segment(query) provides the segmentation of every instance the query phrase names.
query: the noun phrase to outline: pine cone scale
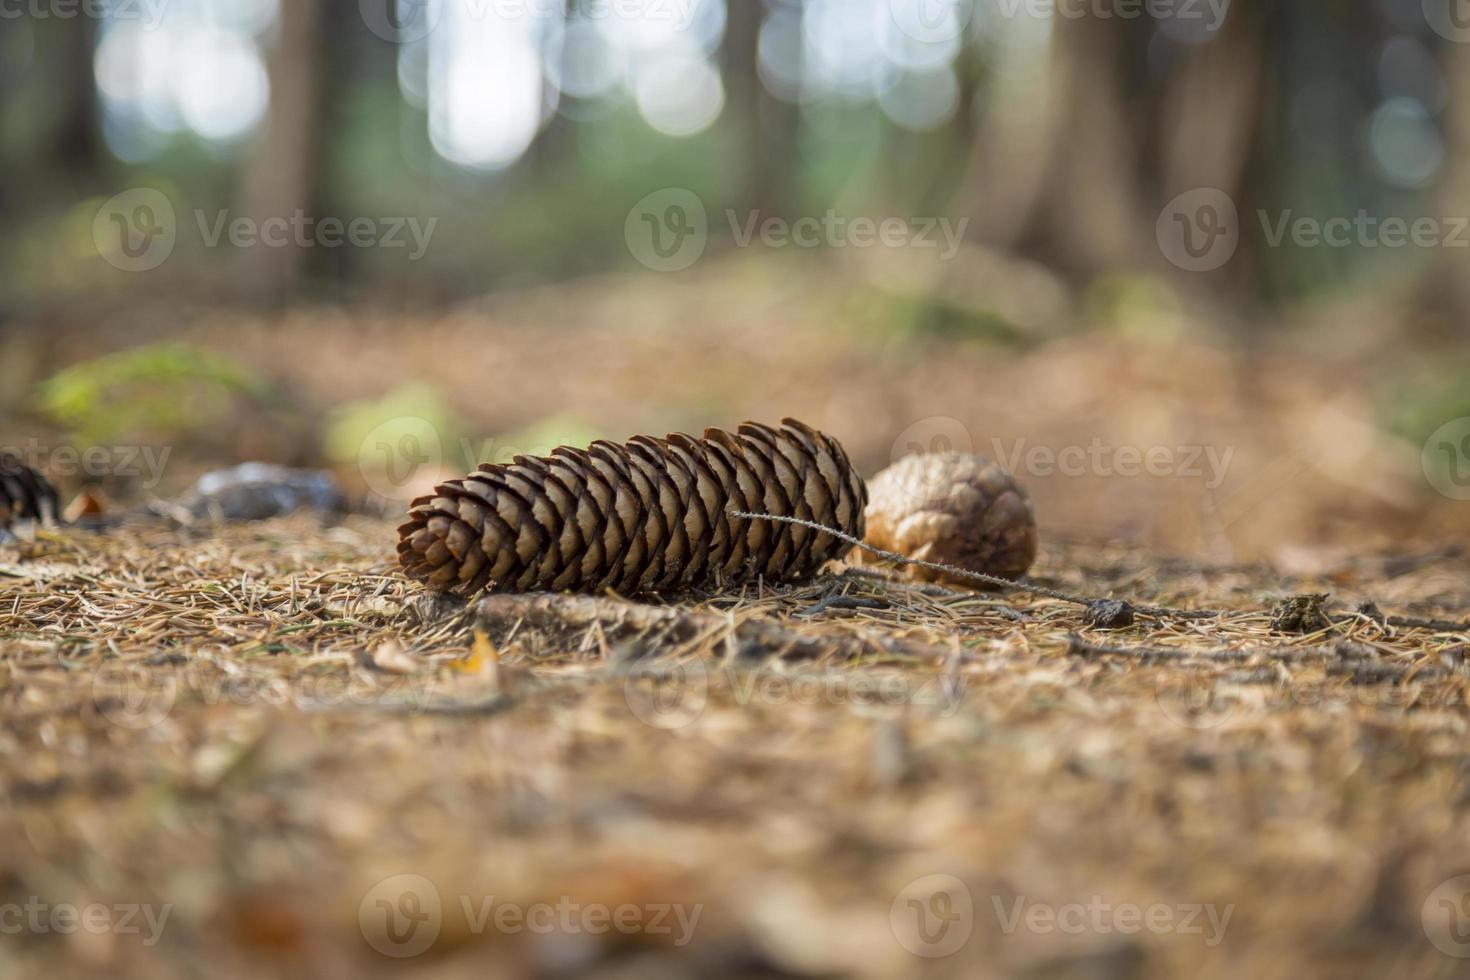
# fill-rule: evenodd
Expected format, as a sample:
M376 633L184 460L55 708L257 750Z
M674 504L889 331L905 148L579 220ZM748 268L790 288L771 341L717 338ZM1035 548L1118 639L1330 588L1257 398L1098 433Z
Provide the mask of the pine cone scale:
M849 544L809 528L730 516L731 509L811 520L861 538L866 489L839 445L824 434L788 419L780 429L746 422L735 433L709 428L701 439L675 433L664 440L640 435L621 445L599 440L586 451L560 447L547 458L518 457L509 464L486 464L463 479L451 481L415 501L400 532L399 557L406 574L436 589L468 596L480 591L571 590L663 593L692 587L807 578L826 562L846 554Z

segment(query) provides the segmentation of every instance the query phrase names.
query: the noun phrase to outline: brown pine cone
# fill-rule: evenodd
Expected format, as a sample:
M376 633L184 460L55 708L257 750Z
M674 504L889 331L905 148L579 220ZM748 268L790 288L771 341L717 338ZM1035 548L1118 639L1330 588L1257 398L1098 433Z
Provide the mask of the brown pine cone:
M963 453L931 453L906 456L882 471L869 482L871 497L866 513L868 544L912 558L951 565L1006 578L1017 578L1024 574L1037 556L1037 527L1030 497L1006 470L982 456ZM906 566L905 574L922 581L943 580L974 588L975 581L916 566Z
M39 472L23 464L14 454L0 454L0 529L8 528L14 520L33 520L48 524L53 523L59 512L59 502L55 489Z
M466 478L441 484L432 495L416 499L400 532L399 558L407 574L435 590L470 596L482 590L499 592L549 590L597 592L610 588L626 595L670 592L691 587L714 587L756 580L797 581L810 576L829 560L842 557L851 547L828 534L795 525L730 517L729 509L810 520L861 538L867 490L837 441L790 418L778 429L746 421L735 434L712 427L699 439L676 433L662 439L640 435L621 445L601 440L582 450L562 446L547 457L516 456L511 464L483 464Z

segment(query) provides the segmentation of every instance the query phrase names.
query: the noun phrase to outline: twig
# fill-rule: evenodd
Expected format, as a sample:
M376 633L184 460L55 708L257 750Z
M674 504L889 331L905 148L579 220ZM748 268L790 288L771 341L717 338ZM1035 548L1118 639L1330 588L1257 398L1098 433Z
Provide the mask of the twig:
M1063 592L1020 580L1011 580L949 564L911 558L873 546L857 538L816 522L794 517L751 513L731 508L727 513L738 518L764 520L801 526L828 534L883 559L903 565L922 567L1004 589L1016 589L1083 606L1089 605L1093 600L1089 597Z
M984 584L997 589L1021 591L1089 608L1100 599L1053 589L1023 580L1012 580L946 563L911 558L873 546L855 537L816 522L794 517L752 513L730 508L727 513L736 517L792 524L823 532L885 560L901 565L921 567ZM1134 606L1134 612L1156 618L1202 619L1219 617L1219 612L1210 610L1184 610L1153 606Z

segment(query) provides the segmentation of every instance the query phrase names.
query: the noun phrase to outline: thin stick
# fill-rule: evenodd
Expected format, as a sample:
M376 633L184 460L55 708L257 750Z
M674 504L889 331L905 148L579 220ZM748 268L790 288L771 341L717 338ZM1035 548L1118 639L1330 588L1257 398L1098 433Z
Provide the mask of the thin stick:
M998 588L1020 590L1083 606L1090 605L1094 600L1088 597L1072 594L1017 580L1011 580L949 564L911 558L878 548L850 535L818 523L798 518L745 512L731 508L726 512L736 517L785 523L802 526L828 534L883 559L902 565L918 566L972 580Z
M999 589L1021 591L1087 607L1101 600L1048 588L1021 580L1011 580L949 564L911 558L875 547L857 538L821 524L800 518L745 512L732 508L727 511L732 516L798 525L828 534L885 560L902 565L923 567L985 584ZM1171 618L1190 619L1217 618L1221 613L1213 610L1187 610L1130 604L1136 613L1159 619Z

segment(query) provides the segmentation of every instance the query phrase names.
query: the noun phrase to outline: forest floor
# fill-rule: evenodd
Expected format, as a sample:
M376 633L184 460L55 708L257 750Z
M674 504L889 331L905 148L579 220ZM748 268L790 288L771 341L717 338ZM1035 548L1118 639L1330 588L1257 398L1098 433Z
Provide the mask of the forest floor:
M392 521L299 514L260 523L181 528L141 522L102 533L60 530L0 549L0 757L0 902L5 976L373 976L412 967L420 976L914 976L1143 977L1458 976L1470 951L1457 916L1470 885L1470 727L1469 554L1446 546L1345 560L1318 576L1288 576L1263 565L1206 566L1097 543L1048 541L1032 578L1057 589L1220 613L1196 618L1140 616L1130 628L1090 629L1081 607L1058 600L921 586L875 568L838 568L809 583L646 607L617 600L491 598L482 608L431 601L394 571ZM1327 621L1273 629L1271 611L1283 596L1330 592ZM1353 612L1370 598L1384 614Z
M619 277L505 295L437 314L302 309L273 315L117 308L0 334L0 443L76 439L30 404L36 381L113 349L182 341L233 359L264 379L271 395L215 414L144 379L120 406L185 407L194 432L93 436L110 450L171 448L160 483L108 483L120 515L148 496L169 498L207 469L253 459L332 468L356 502L385 487L379 449L409 446L432 463L373 507L239 524L130 519L101 532L66 527L0 546L0 977L245 977L249 976L602 977L1463 977L1470 956L1470 506L1420 458L1428 432L1468 411L1449 356L1387 336L1370 309L1243 337L1209 333L1169 304L1101 313L1086 329L1063 321L1084 303L1019 270L948 265L942 279L895 282L891 263L847 278L741 265L686 277ZM394 563L397 517L416 492L495 453L788 415L832 433L867 477L908 451L948 448L986 453L1009 467L1036 502L1042 550L1031 577L1060 591L1214 615L1147 614L1115 630L1088 625L1084 606L1044 597L922 587L872 565L832 568L812 583L645 605L617 600L494 599L472 607L429 601ZM1272 623L1283 598L1326 594L1321 613ZM437 431L352 429L387 415L433 418ZM92 411L99 432L125 413L103 404Z

